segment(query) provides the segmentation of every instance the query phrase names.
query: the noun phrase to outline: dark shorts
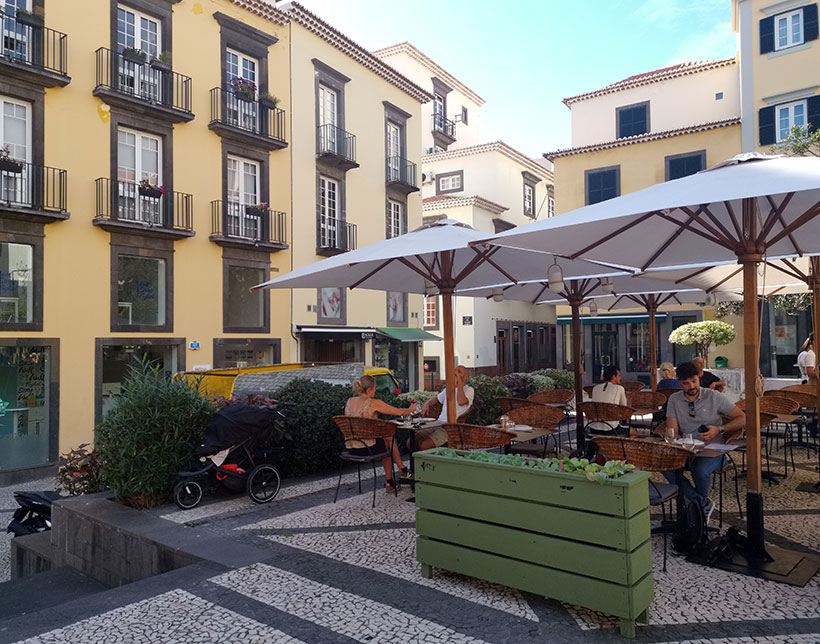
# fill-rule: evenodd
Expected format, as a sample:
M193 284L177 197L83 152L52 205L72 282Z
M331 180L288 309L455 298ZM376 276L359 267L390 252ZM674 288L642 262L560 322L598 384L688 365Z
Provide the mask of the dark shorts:
M358 456L368 456L385 452L388 450L384 439L378 438L373 446L369 447L362 447L349 449L347 450L351 455Z
M630 433L629 427L623 425L619 425L610 430L601 430L590 428L588 431L590 435L595 436L622 436L629 437Z

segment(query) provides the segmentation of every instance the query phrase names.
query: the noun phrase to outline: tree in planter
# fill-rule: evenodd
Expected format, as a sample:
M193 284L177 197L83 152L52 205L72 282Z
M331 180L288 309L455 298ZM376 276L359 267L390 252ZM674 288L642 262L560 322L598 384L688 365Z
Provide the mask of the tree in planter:
M707 360L708 349L712 345L720 346L728 344L734 340L736 336L734 326L717 320L711 320L682 325L673 331L668 338L670 343L685 345L695 345L697 354Z
M145 359L137 366L132 368L122 387L123 393L96 429L97 445L103 456L102 477L115 494L116 500L132 507L145 508L160 504L169 499L179 472L191 467L195 449L200 443L215 410L214 404L198 395L199 382L167 377L160 366Z

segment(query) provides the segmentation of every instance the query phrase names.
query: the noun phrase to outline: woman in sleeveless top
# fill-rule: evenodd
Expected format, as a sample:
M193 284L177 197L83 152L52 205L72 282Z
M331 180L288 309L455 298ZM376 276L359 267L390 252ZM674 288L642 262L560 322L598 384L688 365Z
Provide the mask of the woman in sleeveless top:
M399 416L403 416L415 411L416 404L412 403L410 407L405 409L393 407L380 400L375 398L376 382L372 376L364 376L353 384L353 392L359 395L349 398L345 407L344 416L367 418L377 418L377 413ZM403 466L397 444L392 438L380 438L376 439L364 439L345 442L346 449L353 454L360 455L390 451L391 455L382 460L386 480L385 487L392 490L395 485L392 478L392 464L395 463L401 474L406 474L408 469Z

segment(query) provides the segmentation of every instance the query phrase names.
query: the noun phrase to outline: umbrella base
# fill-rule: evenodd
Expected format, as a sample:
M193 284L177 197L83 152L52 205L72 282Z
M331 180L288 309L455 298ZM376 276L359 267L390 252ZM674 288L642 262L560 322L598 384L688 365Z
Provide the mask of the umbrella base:
M805 482L800 484L796 488L796 490L802 492L816 493L820 493L820 482L812 484L812 483Z
M748 556L739 545L733 550L731 558L711 562L707 553L687 557L687 561L741 574L796 586L805 586L820 569L820 558L798 551L771 545L766 545L767 561Z

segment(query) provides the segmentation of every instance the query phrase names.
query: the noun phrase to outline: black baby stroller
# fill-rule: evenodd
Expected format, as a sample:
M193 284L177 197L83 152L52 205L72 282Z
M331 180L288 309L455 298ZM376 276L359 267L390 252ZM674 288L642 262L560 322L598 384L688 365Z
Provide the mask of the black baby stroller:
M37 533L51 529L51 510L53 501L64 498L55 492L51 491L30 492L26 491L14 491L14 497L20 507L15 512L12 519L7 528L7 533L11 533L15 536L22 536Z
M181 509L191 509L199 504L203 495L203 480L211 477L218 484L232 492L247 491L248 496L256 503L267 503L276 497L280 488L280 474L271 462L274 450L272 443L275 428L281 427L284 417L279 409L235 403L218 410L212 418L201 445L195 453L205 465L198 470L180 473L181 480L174 487L174 501Z

